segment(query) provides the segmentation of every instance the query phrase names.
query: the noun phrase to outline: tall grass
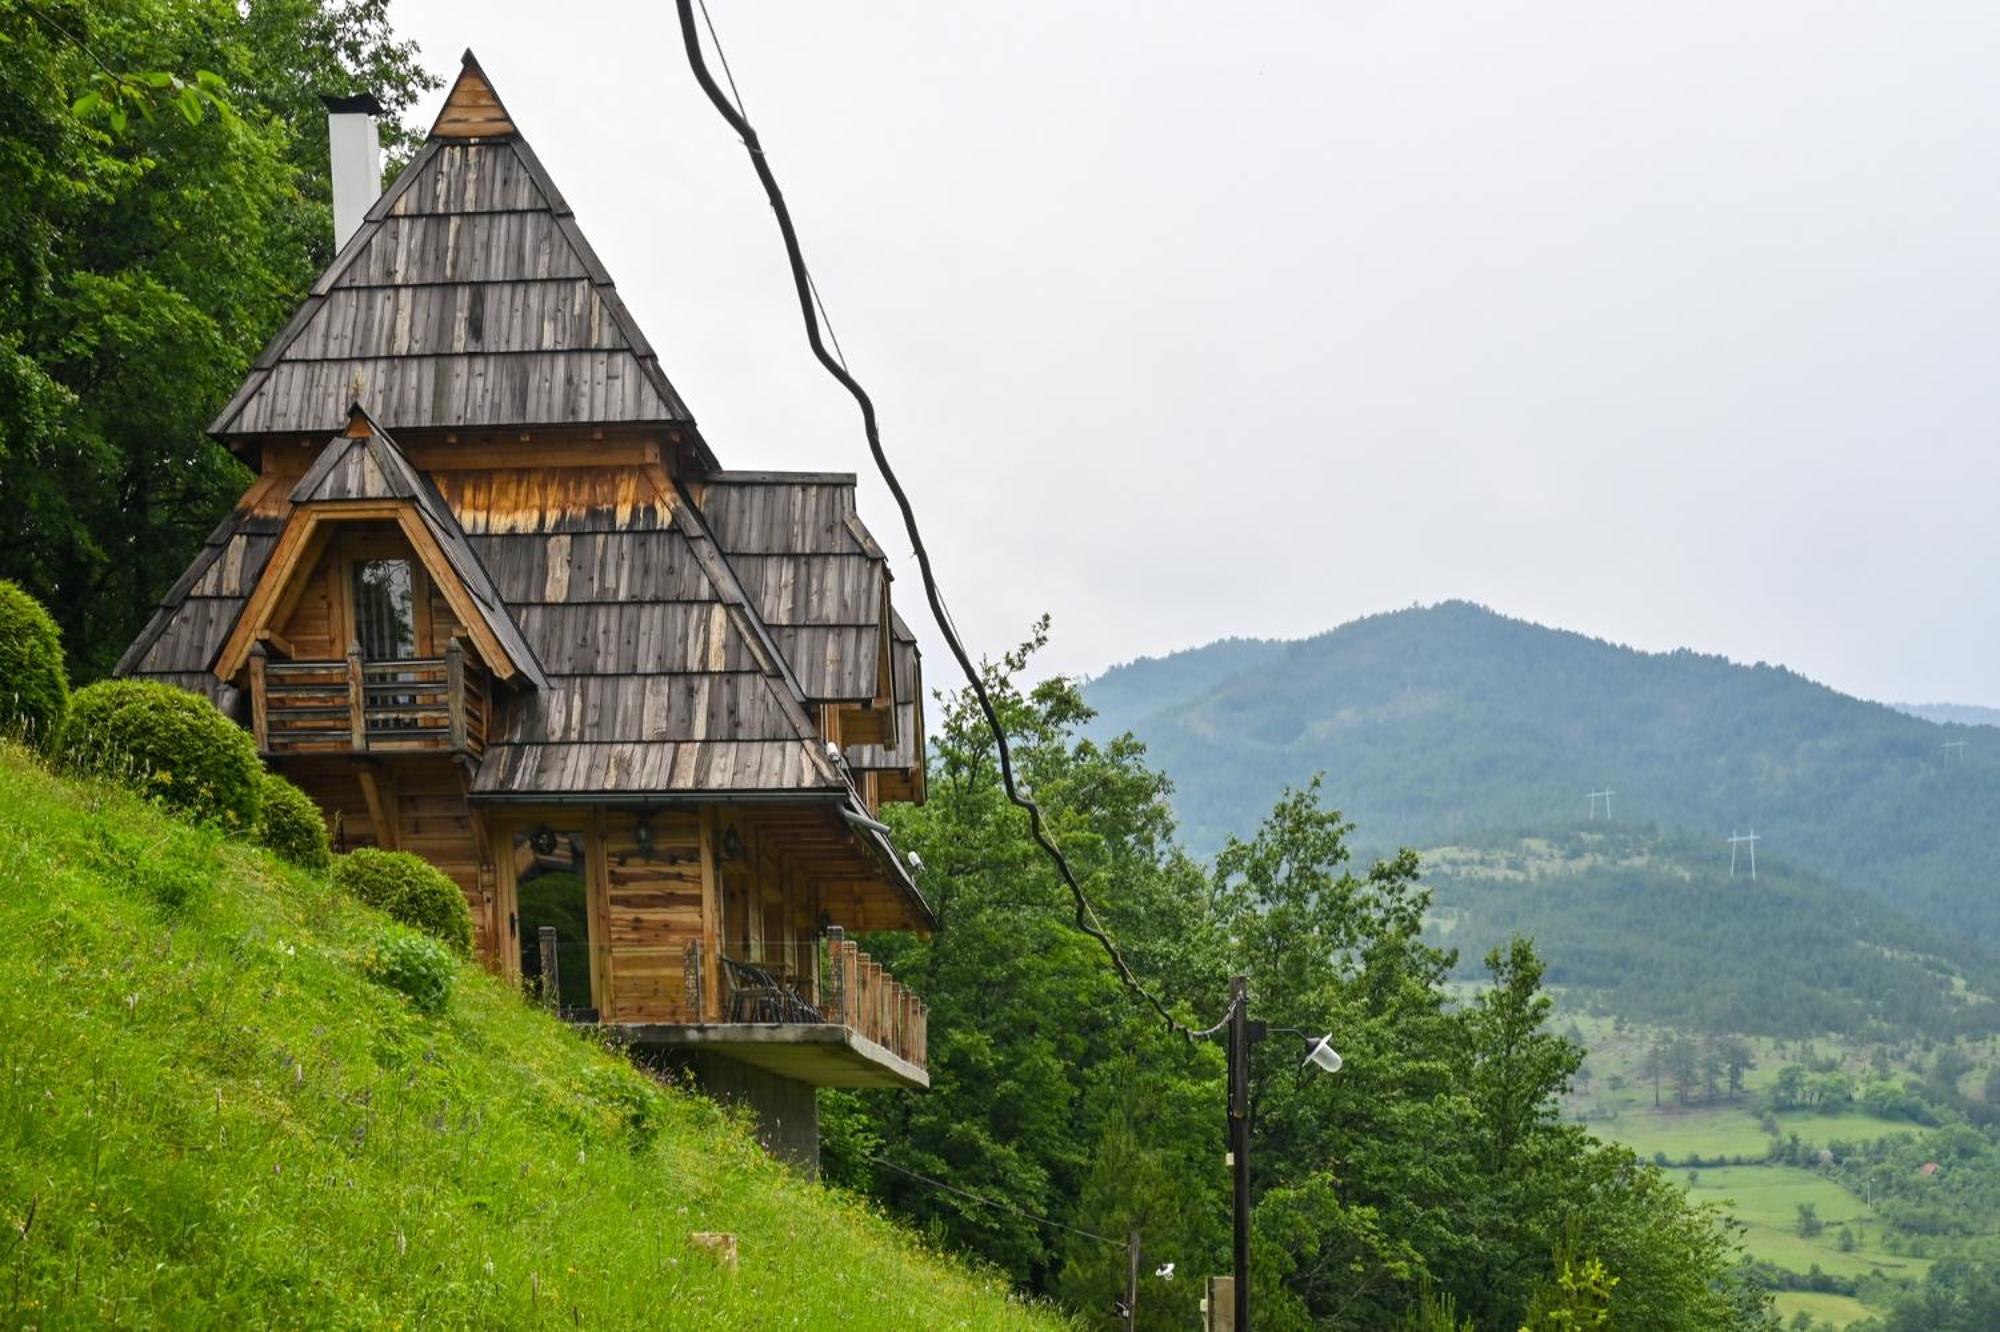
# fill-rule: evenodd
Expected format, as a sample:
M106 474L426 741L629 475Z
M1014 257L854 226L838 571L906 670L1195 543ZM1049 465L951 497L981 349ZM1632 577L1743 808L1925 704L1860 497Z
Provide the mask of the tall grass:
M768 1160L740 1124L693 1094L660 1089L468 965L444 1016L423 1018L362 970L381 919L275 857L172 819L110 784L53 779L18 748L0 746L0 1325L12 1327L492 1327L1019 1328L1055 1325L1053 1316L1012 1301L1001 1283L930 1251L908 1232ZM696 1230L738 1233L741 1268L730 1273L688 1238Z

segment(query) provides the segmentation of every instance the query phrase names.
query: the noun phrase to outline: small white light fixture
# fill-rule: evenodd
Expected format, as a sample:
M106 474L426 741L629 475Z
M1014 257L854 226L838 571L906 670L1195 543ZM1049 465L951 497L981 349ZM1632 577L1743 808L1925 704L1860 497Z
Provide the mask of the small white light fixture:
M1313 1065L1330 1075L1339 1072L1344 1063L1342 1056L1331 1046L1331 1034L1327 1034L1312 1045L1306 1056L1304 1063Z
M915 873L921 873L924 869L924 862L919 854L914 851L907 853L906 858L910 868Z

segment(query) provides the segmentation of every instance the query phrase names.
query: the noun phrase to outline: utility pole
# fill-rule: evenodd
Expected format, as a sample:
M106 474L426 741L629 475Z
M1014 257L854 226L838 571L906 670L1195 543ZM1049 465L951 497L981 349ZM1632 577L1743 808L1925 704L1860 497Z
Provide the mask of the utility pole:
M1266 1023L1249 1018L1246 976L1233 976L1230 984L1231 1002L1227 1033L1228 1124L1229 1157L1233 1173L1233 1282L1234 1332L1247 1332L1250 1327L1249 1300L1250 1264L1250 1066L1251 1046L1265 1035Z
M1604 817L1608 822L1611 817L1611 798L1614 793L1610 788L1587 793L1587 799L1590 803L1590 817L1593 821L1597 815L1597 801L1603 801Z
M1140 1240L1139 1233L1135 1227L1128 1232L1126 1281L1124 1307L1124 1326L1127 1332L1136 1332L1136 1318L1140 1257Z
M1942 748L1946 755L1946 762L1955 760L1963 764L1967 744L1965 740L1944 742Z

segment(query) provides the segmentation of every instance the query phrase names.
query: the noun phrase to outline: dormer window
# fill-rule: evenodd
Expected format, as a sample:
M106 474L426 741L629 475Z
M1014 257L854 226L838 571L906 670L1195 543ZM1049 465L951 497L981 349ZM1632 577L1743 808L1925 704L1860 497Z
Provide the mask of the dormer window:
M406 660L417 656L415 577L409 559L364 559L352 563L354 632L363 658L372 661Z

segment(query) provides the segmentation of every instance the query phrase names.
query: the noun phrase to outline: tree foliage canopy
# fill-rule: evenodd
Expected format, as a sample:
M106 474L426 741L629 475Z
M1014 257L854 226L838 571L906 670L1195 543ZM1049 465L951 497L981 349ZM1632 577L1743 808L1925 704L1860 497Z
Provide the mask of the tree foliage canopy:
M103 675L199 542L247 484L247 472L202 432L265 341L289 315L332 250L328 154L318 94L368 86L393 114L433 83L387 27L387 0L74 0L0 0L0 258L0 525L12 538L0 552L0 571L53 608L79 680ZM184 111L183 89L229 114L111 115L106 79L114 90L158 88Z
M987 672L1025 780L1049 814L1103 919L1145 981L1194 1026L1219 1017L1231 974L1248 975L1255 1013L1275 1026L1332 1033L1347 1066L1332 1078L1299 1068L1304 1047L1276 1032L1257 1048L1253 1078L1256 1293L1261 1327L1388 1327L1427 1299L1482 1328L1518 1328L1530 1309L1605 1301L1615 1325L1666 1329L1756 1326L1758 1299L1725 1283L1731 1248L1719 1226L1654 1169L1557 1121L1554 1099L1580 1064L1581 1050L1549 1031L1540 959L1518 939L1488 955L1489 985L1471 1002L1456 1002L1446 980L1456 959L1423 937L1428 898L1408 852L1359 869L1349 863L1350 825L1323 804L1317 781L1285 792L1251 838L1231 841L1204 867L1176 844L1166 782L1132 738L1083 739L1090 714L1072 680L1016 687L1044 631ZM940 925L929 942L889 936L869 945L931 1004L931 1091L925 1095L827 1094L828 1173L1005 1268L1026 1289L1055 1294L1102 1326L1123 1286L1125 1236L1139 1232L1146 1273L1169 1261L1182 1276L1142 1281L1140 1324L1181 1327L1194 1320L1201 1273L1227 1270L1229 1223L1220 1050L1176 1037L1125 992L1096 944L1069 926L1070 902L1002 794L991 741L966 697L945 698L927 805L893 811L900 842L919 852ZM997 1208L933 1186L919 1175L1008 1205Z

